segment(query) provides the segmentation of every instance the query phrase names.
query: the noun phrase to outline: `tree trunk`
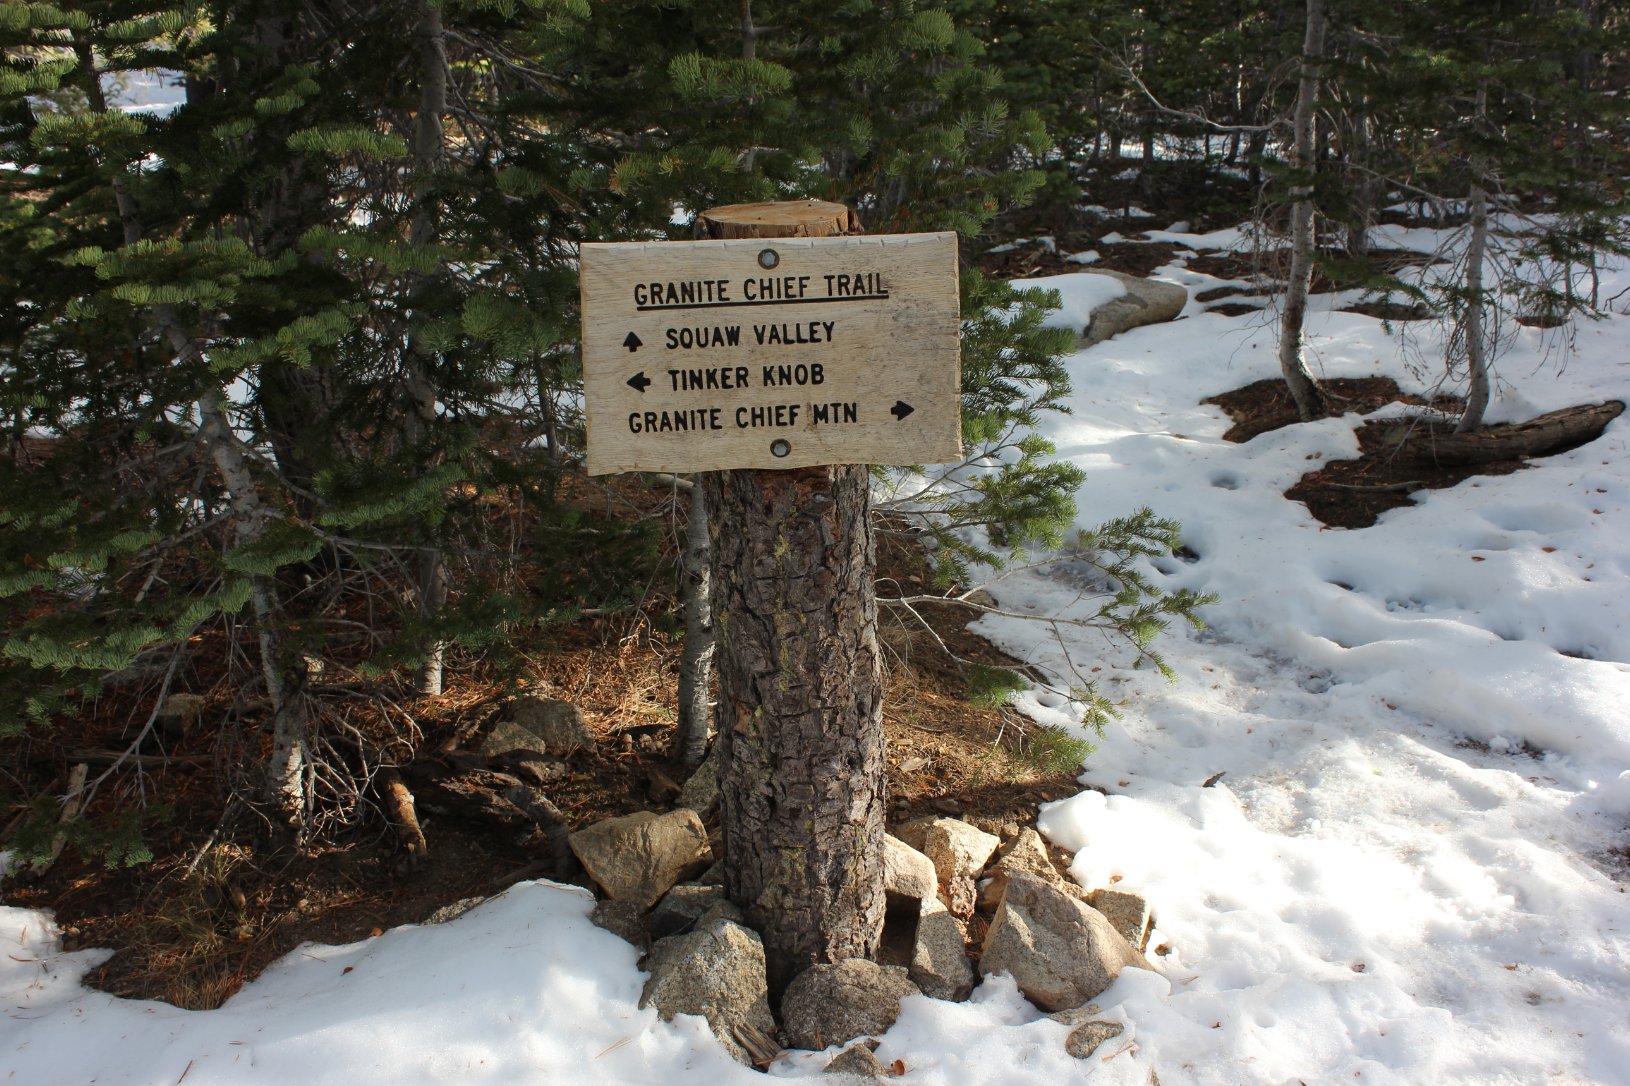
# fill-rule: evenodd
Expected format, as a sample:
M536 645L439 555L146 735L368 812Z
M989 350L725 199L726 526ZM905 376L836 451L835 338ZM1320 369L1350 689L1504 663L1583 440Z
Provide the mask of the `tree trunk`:
M1487 194L1481 184L1474 184L1470 196L1470 237L1468 245L1464 283L1465 307L1462 328L1469 380L1469 387L1465 407L1457 427L1460 432L1472 431L1480 426L1490 400L1490 379L1485 340L1485 319L1486 301L1484 295L1483 267L1487 245L1488 222L1487 213Z
M870 474L863 464L782 471L723 471L703 477L712 535L719 739L723 751L720 794L726 890L764 939L770 988L777 999L789 981L812 964L876 955L883 922L882 851L886 789L880 660L876 637L875 554L870 521ZM833 236L855 229L854 217L839 205L800 202L715 209L703 215L704 230L716 237Z
M276 583L268 575L251 575L251 598L263 677L273 710L271 758L262 781L263 790L298 839L304 835L309 811L305 781L310 712L304 694L303 673L285 673L285 648L280 631L281 607ZM235 544L251 545L263 536L268 520L274 517L249 467L246 447L228 419L225 394L219 387L210 387L199 397L199 438L229 493ZM149 308L153 326L171 347L178 362L192 363L205 355L204 342L184 328L172 305L160 303ZM132 248L144 239L143 217L122 165L110 162L106 166L121 221L124 245ZM93 50L84 42L73 42L89 104L97 112L108 111Z
M697 766L705 759L711 720L710 691L716 640L712 615L709 524L707 506L700 476L692 478L683 566L684 582L685 638L679 673L678 707L679 721L679 756L686 765Z
M447 59L445 33L440 8L427 0L420 0L419 10L420 101L414 124L412 145L415 173L414 209L408 240L413 248L433 244L439 232L434 210L435 176L444 152L443 117L447 108ZM407 402L403 407L410 444L421 447L436 410L436 394L422 346L410 332L404 356L403 381ZM417 608L422 619L431 620L446 604L448 592L446 564L440 548L433 542L420 547L417 575ZM442 694L445 644L433 640L423 647L423 657L416 676L416 687L422 695ZM410 300L428 285L414 276L407 287Z
M1319 78L1317 62L1322 54L1325 25L1324 0L1307 0L1307 20L1295 113L1292 165L1299 175L1292 193L1290 268L1282 304L1278 350L1279 367L1303 422L1319 417L1324 411L1324 396L1308 370L1303 352L1303 335L1307 304L1313 273L1314 241L1314 212L1312 176L1316 166L1314 148L1314 110Z
M1543 414L1522 423L1490 426L1470 431L1406 419L1367 424L1360 440L1363 447L1385 449L1402 462L1439 466L1472 465L1551 455L1578 447L1600 436L1608 424L1624 412L1625 403L1614 400L1598 404L1580 405Z

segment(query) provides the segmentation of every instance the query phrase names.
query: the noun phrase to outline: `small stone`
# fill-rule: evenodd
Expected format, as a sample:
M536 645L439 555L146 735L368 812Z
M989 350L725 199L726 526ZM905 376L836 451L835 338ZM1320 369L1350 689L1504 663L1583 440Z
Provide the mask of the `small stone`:
M1092 1020L1103 1011L1098 1003L1090 1003L1082 1006L1046 1014L1047 1018L1073 1028Z
M1118 1023L1101 1020L1095 1020L1084 1023L1076 1028L1067 1036L1065 1044L1066 1051L1075 1058L1084 1059L1090 1056L1095 1049L1106 1041L1121 1035L1124 1031L1124 1026Z
M433 912L422 922L426 925L445 923L461 916L482 903L486 899L481 897L467 897L441 907ZM302 899L300 906L305 907L308 903Z
M741 925L722 919L707 928L659 940L652 949L649 967L651 975L642 992L640 1006L654 1006L665 1020L682 1013L705 1017L717 1038L738 1062L751 1066L754 1058L733 1036L732 1027L740 1024L770 1035L776 1027L769 1005L763 946L758 934Z
M1188 299L1187 290L1174 284L1105 270L1096 270L1088 274L1106 276L1116 279L1127 289L1125 294L1100 306L1091 313L1088 324L1081 334L1081 346L1090 346L1135 327L1173 320L1180 314Z
M935 901L938 891L938 881L934 863L925 855L893 835L886 835L884 839L883 862L883 886L886 893L926 901Z
M589 875L610 899L630 902L643 910L648 908L686 875L700 873L713 859L706 831L695 811L680 808L660 816L648 811L604 820L569 835L569 845Z
M529 695L517 699L511 707L509 717L513 722L544 741L549 750L567 754L593 745L593 737L576 706L566 700L544 699Z
M506 769L524 782L545 788L566 778L569 774L568 764L557 758L542 756L535 749L509 750Z
M206 699L200 695L188 693L173 693L166 697L160 708L157 718L159 724L168 730L183 735L189 734L201 715L206 705Z
M1101 913L1040 877L1021 871L1011 874L1005 897L986 936L979 968L982 974L1008 972L1026 998L1046 1012L1081 1006L1104 991L1126 966L1151 968L1141 954L1128 944Z
M979 887L979 908L992 913L999 907L1007 886L1008 877L1015 871L1023 871L1042 878L1068 893L1085 899L1086 893L1075 881L1060 872L1049 856L1045 841L1036 830L1026 828L1008 843L999 854L996 862L985 872L986 879Z
M713 919L727 919L737 923L743 923L743 917L739 909L726 898L722 886L687 883L674 886L661 900L651 912L647 926L653 938L661 938L703 928Z
M1086 901L1104 915L1129 944L1141 951L1146 947L1152 924L1152 913L1146 900L1138 894L1111 889L1100 889L1089 892Z
M857 1075L869 1079L888 1077L888 1069L876 1056L872 1048L865 1042L851 1045L832 1058L823 1070L826 1075Z
M976 879L1000 844L1000 839L957 819L937 818L927 821L922 828L920 845L914 845L932 861L942 890L944 903L956 915L966 917L974 913L977 897ZM912 829L914 836L917 822L900 829ZM899 834L909 845L913 843L903 832Z
M598 900L590 914L590 919L593 924L618 936L642 951L646 950L650 942L643 920L644 910L635 904L607 899Z
M496 758L518 751L544 755L549 754L549 746L545 740L512 721L498 721L478 747L478 752L489 759Z
M862 959L848 959L836 963L816 965L804 971L788 985L782 1003L782 1016L789 1044L793 1047L818 1050L856 1037L883 1034L898 1019L900 1000L920 992L903 967L881 965Z
M930 902L918 920L912 958L908 967L908 976L928 997L949 1001L963 1001L970 994L977 978L973 965L967 955L965 934L962 924L936 899Z

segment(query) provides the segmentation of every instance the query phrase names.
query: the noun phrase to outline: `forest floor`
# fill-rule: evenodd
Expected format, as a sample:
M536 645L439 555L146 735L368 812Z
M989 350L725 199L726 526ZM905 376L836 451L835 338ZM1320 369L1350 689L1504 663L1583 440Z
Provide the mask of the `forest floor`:
M87 979L110 993L195 1008L216 1007L256 974L303 942L345 943L425 918L454 901L493 895L519 880L554 874L543 837L498 824L421 810L430 859L409 872L383 819L364 820L334 845L312 853L256 849L219 783L220 738L201 727L173 741L165 756L139 766L144 794L165 799L150 809L144 836L154 858L134 866L105 866L68 849L44 875L10 874L3 883L5 904L54 910L66 948L116 947L118 951ZM1034 822L1037 804L1079 791L1075 770L1052 771L1032 725L1014 711L972 702L966 669L938 646L940 640L965 662L1019 666L965 628L973 614L950 605L926 610L932 634L884 611L881 623L887 670L885 709L892 823L928 814L954 814L989 828ZM675 600L650 592L638 608L586 619L539 636L529 692L574 702L598 740L593 748L567 758L567 776L549 785L549 795L575 829L601 818L668 805L689 770L668 757L675 731L680 636L671 632ZM1238 221L1239 191L1214 200L1214 212L1185 203L1177 188L1153 218L1068 213L1049 230L1053 246L1023 246L984 258L988 271L1005 278L1105 268L1143 275L1170 259L1166 246L1112 239L1182 217L1197 230ZM1382 458L1369 456L1308 475L1290 492L1328 526L1370 524L1382 509L1409 502L1408 489L1458 483L1468 472L1425 475L1417 465L1402 480ZM11 740L0 747L23 795L61 794L72 751L121 749L129 716L104 701L45 740ZM423 734L425 758L440 740L492 719L506 688L451 669L447 691L435 699L392 693ZM1228 440L1245 440L1296 421L1282 382L1258 381L1212 399L1236 422ZM1328 390L1344 411L1368 411L1401 399L1396 384L1377 378L1331 381ZM879 571L908 585L928 575L921 555L885 546ZM619 499L659 514L670 495L623 487ZM1244 279L1254 271L1247 257L1229 256L1231 267L1208 269ZM1089 269L1057 255L1091 248L1101 256ZM198 719L224 718L224 706L206 706ZM1130 208L1130 194L1103 200ZM1479 471L1515 470L1502 463Z

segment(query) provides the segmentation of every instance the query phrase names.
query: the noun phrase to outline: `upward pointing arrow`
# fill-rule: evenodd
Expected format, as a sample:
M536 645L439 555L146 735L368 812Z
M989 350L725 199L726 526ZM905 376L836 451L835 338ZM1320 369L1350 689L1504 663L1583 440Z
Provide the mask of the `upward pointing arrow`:
M632 353L638 350L643 344L639 337L635 333L630 331L623 342L623 345Z

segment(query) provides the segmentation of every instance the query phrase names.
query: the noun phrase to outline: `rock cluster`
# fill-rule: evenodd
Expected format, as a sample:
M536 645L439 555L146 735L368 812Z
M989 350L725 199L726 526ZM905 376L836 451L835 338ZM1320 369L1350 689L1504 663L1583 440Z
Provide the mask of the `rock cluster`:
M891 920L908 938L886 943L881 963L855 959L813 967L793 980L781 1000L779 1038L795 1048L821 1049L886 1032L909 995L956 1001L967 997L982 974L1007 973L1028 1000L1071 1026L1065 1048L1081 1058L1125 1028L1121 1024L1091 1017L1098 1009L1087 1005L1127 967L1153 968L1141 952L1151 926L1150 908L1138 895L1106 888L1088 893L1060 870L1037 831L1023 828L1004 840L955 818L933 818L907 824L885 841L884 880ZM595 909L595 921L649 950L643 1002L665 1017L689 1013L704 1017L727 1050L744 1063L763 1062L762 1043L775 1048L778 1021L769 1004L762 943L718 885L677 880L694 876L712 857L697 813L682 808L664 815L645 813L606 820L572 835L570 845L606 897ZM859 1080L882 1072L870 1050L851 1045L832 1060L832 1073ZM978 910L993 912L976 969L967 949L967 921Z
M1148 904L1138 895L1107 887L1087 891L1064 873L1035 829L996 825L999 835L952 817L930 817L901 825L884 841L883 874L887 918L878 962L854 959L811 967L790 982L777 1009L771 1006L762 941L718 884L718 870L699 809L683 805L665 813L643 812L603 820L565 836L565 844L601 893L591 919L648 952L643 963L649 975L640 1000L666 1018L685 1013L703 1017L726 1050L746 1065L764 1065L783 1044L815 1050L844 1045L829 1063L830 1081L863 1081L888 1075L873 1051L876 1037L892 1027L906 998L918 996L951 1001L966 999L982 975L1006 973L1031 1003L1069 1027L1065 1049L1081 1059L1127 1027L1104 1018L1091 1002L1127 967L1153 968L1143 954L1153 923ZM519 698L481 741L488 758L567 758L593 741L576 709L566 702ZM715 803L714 774L706 767L678 793L704 812ZM981 945L969 954L970 920Z

